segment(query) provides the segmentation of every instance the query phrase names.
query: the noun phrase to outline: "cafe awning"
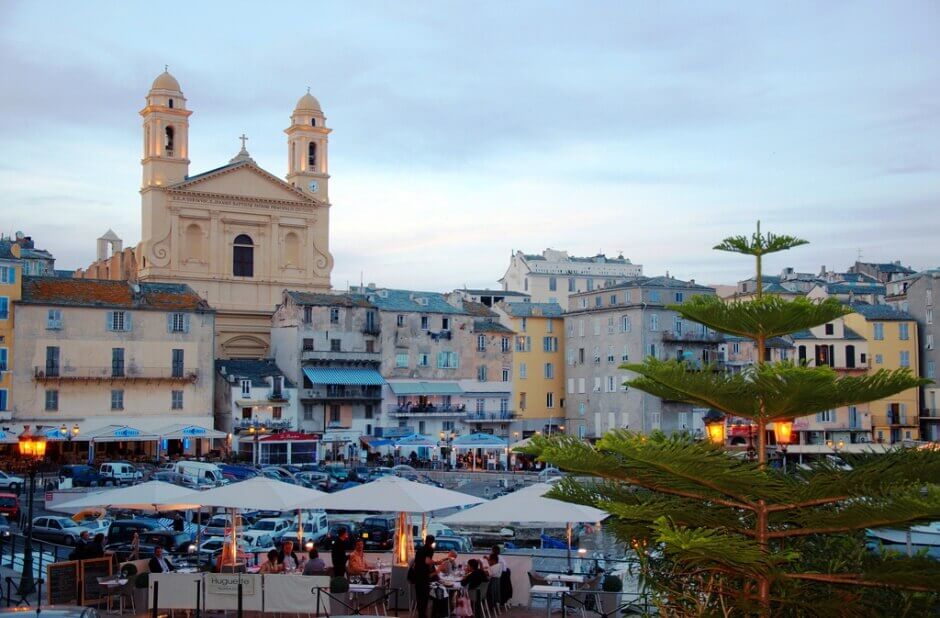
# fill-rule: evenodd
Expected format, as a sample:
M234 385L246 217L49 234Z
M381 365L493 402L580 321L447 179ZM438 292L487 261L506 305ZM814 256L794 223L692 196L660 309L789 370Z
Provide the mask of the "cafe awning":
M320 436L316 434L293 431L286 431L265 436L260 438L258 442L269 443L273 443L320 442Z
M388 382L393 394L401 396L413 395L417 396L440 395L462 395L463 391L458 382L448 381L399 381L395 382Z
M139 429L125 425L108 425L82 438L94 442L109 442L156 441L161 437L154 433L145 432Z
M189 438L223 439L227 437L226 433L213 429L209 429L196 425L174 424L155 431L162 439L179 440Z
M467 435L461 436L452 441L451 446L456 449L465 449L482 448L487 449L502 448L506 448L508 445L507 441L495 435L483 433L475 433Z
M382 386L385 381L376 369L357 368L336 368L314 367L306 367L302 370L312 384L371 386Z
M390 446L394 444L393 440L387 438L372 436L360 436L360 441L369 449L385 446Z

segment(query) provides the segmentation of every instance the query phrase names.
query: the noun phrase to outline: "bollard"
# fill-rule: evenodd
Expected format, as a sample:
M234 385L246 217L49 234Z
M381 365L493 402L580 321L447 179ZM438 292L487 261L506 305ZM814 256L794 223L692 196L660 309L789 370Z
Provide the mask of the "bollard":
M195 618L201 618L201 580L196 579L196 603Z
M241 582L239 576L239 581L237 591L237 618L243 618L243 586Z
M153 581L153 592L151 612L151 618L158 618L158 607L159 585L159 581Z

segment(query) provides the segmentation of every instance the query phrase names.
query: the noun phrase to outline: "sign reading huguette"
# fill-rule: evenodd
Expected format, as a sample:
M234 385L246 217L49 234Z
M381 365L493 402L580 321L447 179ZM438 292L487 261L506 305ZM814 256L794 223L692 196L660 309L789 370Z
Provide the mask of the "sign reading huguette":
M255 577L246 576L237 574L208 574L205 576L206 594L213 594L237 595L239 581L242 585L242 592L243 596L251 596L255 594Z

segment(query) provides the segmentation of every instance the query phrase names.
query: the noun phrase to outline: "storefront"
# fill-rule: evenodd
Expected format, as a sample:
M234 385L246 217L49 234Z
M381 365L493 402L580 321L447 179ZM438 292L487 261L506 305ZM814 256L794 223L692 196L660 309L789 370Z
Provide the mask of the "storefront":
M252 447L246 451L252 461L257 461L263 465L276 465L291 464L296 465L314 463L318 460L317 456L319 448L320 435L293 431L287 431L261 437L254 441L244 441L240 445ZM257 459L253 450L256 445L258 449Z
M174 424L160 429L155 432L159 437L159 456L172 458L189 457L202 457L221 447L216 441L226 440L228 435L223 432L197 425L187 424Z

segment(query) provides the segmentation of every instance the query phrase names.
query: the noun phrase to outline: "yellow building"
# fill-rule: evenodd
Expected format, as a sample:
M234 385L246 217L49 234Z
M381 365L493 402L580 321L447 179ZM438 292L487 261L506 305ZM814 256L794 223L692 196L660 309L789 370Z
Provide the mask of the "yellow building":
M514 331L512 379L514 406L519 416L512 429L512 439L524 438L538 432L563 432L565 415L564 402L565 389L564 336L563 310L557 303L500 302L493 306L503 324Z
M852 303L851 307L855 312L845 317L845 324L868 340L869 370L909 368L916 374L919 366L918 351L918 325L913 317L888 305L873 305L865 303ZM919 440L918 399L918 388L911 388L894 396L870 403L873 442L893 445L903 440Z
M0 242L0 420L7 421L11 418L13 352L14 334L14 324L13 303L21 298L21 283L22 267L19 260L20 254L20 247L15 243L5 240Z

